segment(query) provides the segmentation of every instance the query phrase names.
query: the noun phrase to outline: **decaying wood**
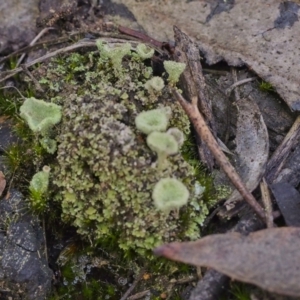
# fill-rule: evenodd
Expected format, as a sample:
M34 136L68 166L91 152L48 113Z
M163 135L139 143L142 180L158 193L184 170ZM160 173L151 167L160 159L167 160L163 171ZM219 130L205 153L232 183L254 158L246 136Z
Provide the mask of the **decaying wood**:
M192 292L190 297L189 300L214 300L219 298L220 296L228 287L230 279L229 277L218 272L212 269L209 269L205 274L202 280L200 280L195 288Z
M290 150L299 142L300 134L300 116L298 116L293 125L287 134L282 142L273 154L267 165L266 174L266 179L269 184L273 183L283 166L290 153Z
M205 79L202 72L202 67L200 61L200 57L199 50L186 34L184 34L174 25L174 29L176 45L174 53L174 57L175 61L183 63L187 65L182 77L182 82L185 97L191 101L192 99L196 99L205 120L213 134L216 138L216 128L212 110L211 102L208 98L206 90L206 86ZM197 141L200 158L203 162L211 171L214 165L214 159L211 152L205 142L197 136Z

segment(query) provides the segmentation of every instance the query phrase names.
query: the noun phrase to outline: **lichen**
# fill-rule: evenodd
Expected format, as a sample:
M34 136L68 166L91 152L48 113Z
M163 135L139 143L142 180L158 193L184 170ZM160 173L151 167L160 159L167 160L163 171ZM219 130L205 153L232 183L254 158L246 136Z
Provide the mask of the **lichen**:
M62 106L62 121L57 127L57 154L52 176L53 180L51 186L55 194L55 199L61 203L63 220L74 225L82 236L93 242L104 240L112 235L117 236L118 246L124 250L133 250L142 254L161 243L175 240L194 239L199 238L199 227L208 212L207 204L203 203L195 188L196 179L193 167L188 164L180 153L170 156L168 166L164 169L155 168L156 154L146 145L146 136L135 127L135 117L143 111L168 108L172 113L169 122L169 127L176 127L186 135L190 132L189 120L178 103L174 100L167 86L163 87L159 94L154 97L145 87L145 83L153 78L152 69L128 50L130 46L126 46L126 55L117 64L110 59L107 52L108 46L98 43L99 51L86 54L75 53L54 59L35 73L43 76L38 80L48 92L48 101ZM174 177L184 183L190 194L189 203L180 209L179 219L171 212L167 215L156 208L151 197L154 186L160 179Z

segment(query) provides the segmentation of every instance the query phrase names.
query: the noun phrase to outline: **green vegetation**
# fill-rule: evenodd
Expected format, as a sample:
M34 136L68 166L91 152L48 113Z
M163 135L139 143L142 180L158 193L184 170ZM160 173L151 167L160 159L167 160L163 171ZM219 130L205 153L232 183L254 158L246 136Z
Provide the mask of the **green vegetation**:
M30 86L23 93L28 99L24 102L0 94L0 111L9 113L14 119L15 131L22 141L8 150L6 154L7 163L30 203L33 211L46 217L46 221L74 226L86 245L84 251L70 251L68 260L60 265L63 283L52 300L74 295L86 299L103 299L102 295L108 295L110 299L119 299L118 287L113 279L109 283L90 278L85 266L91 265L94 257L98 255L97 249L104 249L113 255L105 257L108 262L97 267L103 273L127 277L128 270L136 275L143 266L152 274L151 284L144 282L145 288L150 285L161 291L165 288L158 278L163 274L176 275L190 271L190 267L153 257L152 250L157 245L171 241L194 240L200 237L200 228L210 208L218 199L210 177L206 175L204 168L199 164L197 151L190 130L189 120L178 103L174 101L168 85L161 78L152 76L152 68L143 63L154 54L146 45L134 49L127 43L122 46L110 47L102 42L97 42L99 51L86 53L78 52L60 56L32 71L44 90L43 98ZM146 132L140 129L136 122L136 117L150 111L156 112L154 120L162 112L164 125L162 130L176 145L176 150L163 156L164 161L168 155L168 163L159 168L157 162L161 155L147 140ZM153 190L157 183L166 178L177 179L185 188L185 198L180 210L173 206L168 212L158 210L152 198ZM170 63L169 74L170 84L174 85L185 66ZM51 166L51 173L42 171L43 166ZM88 260L83 262L78 258L87 256ZM16 114L21 108L22 119ZM162 139L155 143L163 144ZM176 72L172 76L172 67Z
M186 64L172 61L164 61L164 65L165 69L169 76L168 75L168 80L170 84L175 85L179 80L180 75L181 75L184 70L186 66Z
M259 88L261 91L268 92L274 92L274 89L270 83L263 81L259 84Z
M250 294L251 288L247 284L239 282L233 282L231 286L231 291L230 291L233 297L233 300L251 300Z
M144 255L149 255L155 246L172 240L195 239L199 237L199 227L208 211L206 204L202 202L200 194L195 195L195 185L199 184L195 178L194 169L185 161L180 153L168 157L169 163L165 168L159 169L152 165L158 159L145 142L147 138L135 127L135 117L144 111L159 110L168 115L169 126L177 128L187 136L190 129L189 121L179 104L173 101L167 86L160 84L160 96L152 97L144 84L152 78L152 70L143 63L132 50L129 44L111 48L101 42L98 45L100 56L97 52L86 54L75 53L57 58L39 71L44 76L37 79L48 92L45 102L62 107L62 122L56 126L57 135L51 136L58 144L55 164L53 168L51 190L62 207L62 217L64 221L75 226L82 236L93 243L108 239L113 235L118 246L126 252L134 251ZM151 196L154 186L161 178L176 177L186 185L190 195L189 203L180 210L180 214L190 218L178 219L172 211L168 216L156 209ZM178 144L172 135L166 134L171 138Z

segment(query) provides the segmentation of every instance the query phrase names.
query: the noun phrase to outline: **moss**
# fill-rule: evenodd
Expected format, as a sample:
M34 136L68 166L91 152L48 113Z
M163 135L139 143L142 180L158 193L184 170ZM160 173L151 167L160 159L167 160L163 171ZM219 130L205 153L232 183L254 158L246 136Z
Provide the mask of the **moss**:
M12 89L0 89L0 115L3 115L13 117L18 113L18 108L20 107L21 103L22 102L18 99L19 95L16 94L16 91L12 91Z
M21 145L16 144L12 144L14 145L9 146L7 150L4 153L4 163L6 167L7 167L10 174L13 174L20 166L22 161L23 151L22 147L19 146Z
M251 286L244 283L238 282L234 282L231 284L231 288L230 292L232 295L232 299L235 300L249 300L252 298L251 295Z
M268 92L274 92L274 88L273 87L270 83L263 81L259 84L259 88L261 91Z

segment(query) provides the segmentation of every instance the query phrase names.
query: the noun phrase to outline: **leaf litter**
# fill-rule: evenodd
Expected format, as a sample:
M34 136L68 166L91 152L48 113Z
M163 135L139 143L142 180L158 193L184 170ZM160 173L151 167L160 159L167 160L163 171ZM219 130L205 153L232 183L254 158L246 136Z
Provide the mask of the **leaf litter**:
M2 171L0 171L0 196L2 196L2 194L6 186L6 180L4 175Z
M173 0L169 1L151 0L140 1L130 0L112 0L116 4L123 4L132 12L138 23L150 36L159 40L173 40L172 26L176 25L196 41L205 58L206 62L211 65L224 60L231 66L248 66L263 79L272 85L292 110L300 111L300 101L299 78L300 67L298 60L300 51L298 46L300 34L299 17L299 0L293 1L270 0L266 1L255 0L249 1L240 0L232 1L215 0L209 1L181 1ZM118 22L129 22L118 16Z
M269 153L269 141L267 128L257 104L249 97L240 99L236 103L238 110L237 132L235 142L237 146L235 151L235 155L233 158L235 162L234 166L248 189L251 192L257 187L265 171ZM243 198L237 190L234 190L226 202L226 206L230 207L235 202L243 200Z
M234 232L223 234L214 234L203 238L195 242L191 242L179 243L177 242L164 245L155 249L154 253L172 260L189 264L196 266L202 266L214 269L229 276L233 279L253 284L258 286L271 292L291 296L300 296L300 232L300 228L290 227L281 227L262 230L252 233L247 236Z

